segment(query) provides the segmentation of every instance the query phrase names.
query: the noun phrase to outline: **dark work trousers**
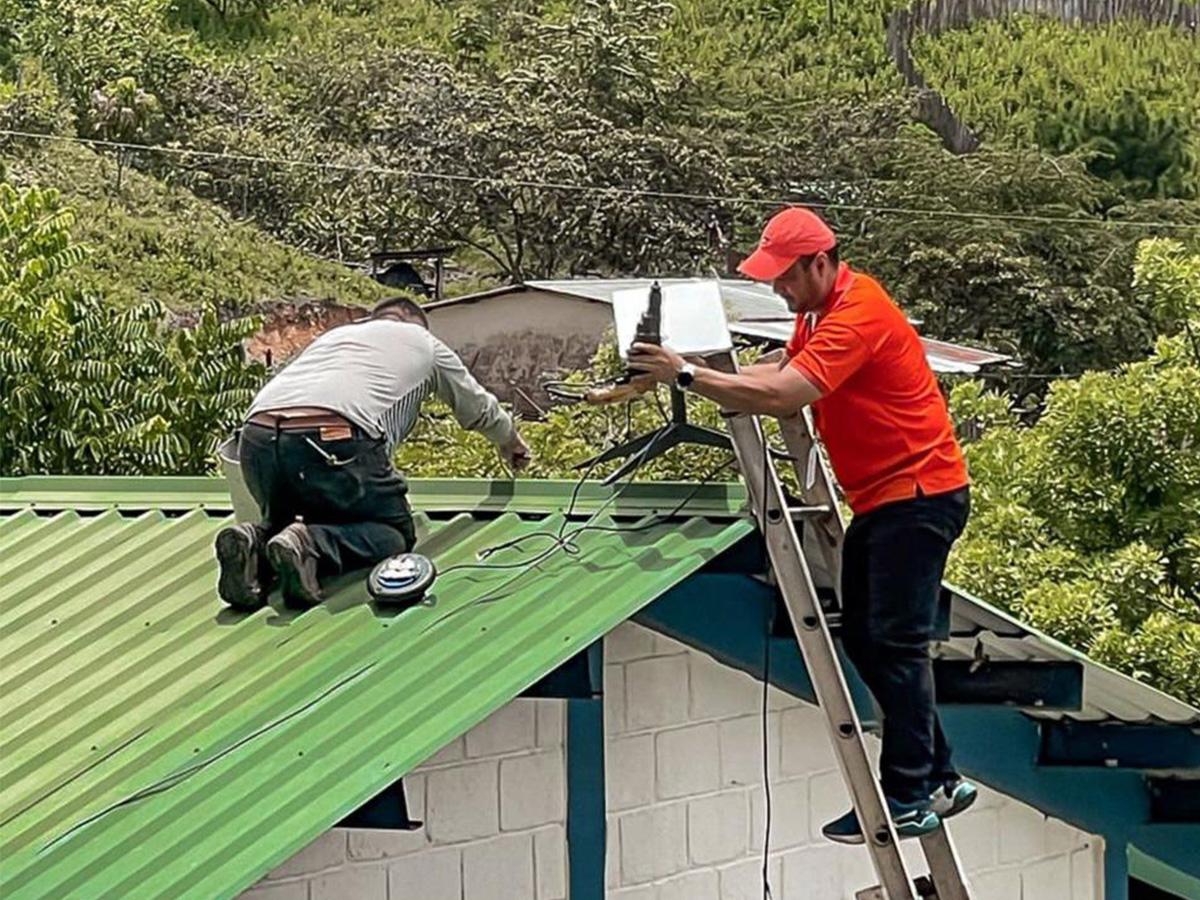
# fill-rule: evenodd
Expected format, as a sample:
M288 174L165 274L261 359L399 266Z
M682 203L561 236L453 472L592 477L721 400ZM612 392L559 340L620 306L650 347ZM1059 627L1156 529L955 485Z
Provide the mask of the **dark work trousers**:
M882 787L887 797L906 803L925 800L938 785L957 778L951 762L951 752L936 713L930 642L935 628L941 582L950 548L962 531L969 515L969 488L890 503L853 518L845 537L842 568L843 646L876 700L883 714L882 754L880 763Z
M373 564L389 556L411 549L416 541L405 479L393 467L384 442L354 428L350 439L322 441L319 429L281 430L251 423L242 428L238 458L247 487L261 509L267 539L301 518L318 547L320 574L333 574Z

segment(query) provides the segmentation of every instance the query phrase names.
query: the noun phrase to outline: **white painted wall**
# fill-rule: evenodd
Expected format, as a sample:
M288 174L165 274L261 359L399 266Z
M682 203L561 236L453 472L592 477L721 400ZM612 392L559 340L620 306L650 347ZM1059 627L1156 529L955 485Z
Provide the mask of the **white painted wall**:
M605 655L608 811L608 900L760 900L765 801L762 786L762 685L745 675L638 626L625 623L608 637ZM414 817L427 820L424 830L415 834L337 829L323 836L242 897L261 900L560 900L566 895L563 703L518 699L438 754L406 781ZM768 749L773 817L769 870L774 900L846 900L873 881L866 850L831 845L818 835L821 824L850 806L818 711L772 688L768 700ZM1102 841L986 789L975 808L952 821L951 829L979 900L1102 900ZM918 872L919 845L904 843Z
M566 897L564 707L561 701L515 700L437 754L404 780L411 818L425 821L418 832L333 828L241 896L247 900L560 900Z
M613 900L762 900L761 866L765 820L762 769L762 683L650 631L627 623L612 633L606 647L606 715L608 731L608 897ZM859 889L875 883L866 849L832 845L819 835L822 824L850 807L819 710L772 688L768 697L768 758L773 809L769 874L775 900L848 900ZM979 900L1102 900L1103 842L995 792L984 790L975 808L952 820L950 828ZM902 844L914 872L924 871L917 842Z
M608 304L571 296L528 289L489 297L475 302L449 301L429 307L428 312L432 330L449 345L456 348L469 345L477 347L487 346L506 336L531 330L545 337L587 337L596 345L606 329L613 327L612 311Z

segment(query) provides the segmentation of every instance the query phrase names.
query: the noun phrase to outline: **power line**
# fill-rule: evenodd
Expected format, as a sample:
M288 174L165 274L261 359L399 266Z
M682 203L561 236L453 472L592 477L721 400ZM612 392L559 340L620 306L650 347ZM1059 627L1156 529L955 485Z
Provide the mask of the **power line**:
M476 185L497 185L552 191L728 204L775 207L789 205L796 201L784 198L758 198L743 196L656 190L567 182L520 179L507 180L502 176L481 176L414 169L320 161L196 149L160 144L145 144L5 129L0 129L0 136L54 142L64 142L93 147L147 152L323 171L328 170L367 175L383 175L415 180L443 181ZM825 210L979 221L1002 221L1019 223L1200 231L1200 225L1151 220L1100 219L1078 216L1064 216L886 206L805 200L803 206Z

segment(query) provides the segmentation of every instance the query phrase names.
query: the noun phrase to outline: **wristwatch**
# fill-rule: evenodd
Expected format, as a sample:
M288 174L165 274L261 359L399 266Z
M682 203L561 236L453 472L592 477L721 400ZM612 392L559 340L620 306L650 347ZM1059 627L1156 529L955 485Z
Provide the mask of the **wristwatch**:
M675 384L681 390L688 390L693 383L696 371L696 367L690 363L685 363L678 371L675 378Z

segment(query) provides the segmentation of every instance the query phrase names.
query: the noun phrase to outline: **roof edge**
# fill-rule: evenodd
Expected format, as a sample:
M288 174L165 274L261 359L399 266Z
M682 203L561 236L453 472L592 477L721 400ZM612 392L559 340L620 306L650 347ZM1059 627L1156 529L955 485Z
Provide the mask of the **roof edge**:
M1023 637L1035 639L1046 648L1082 664L1093 673L1119 680L1134 687L1148 698L1153 697L1161 704L1174 704L1193 713L1189 719L1165 720L1173 724L1190 726L1200 722L1200 709L1184 700L1107 665L1018 619L1005 610L966 591L944 580L943 587L951 592L955 598L971 605L1007 623ZM1142 700L1142 706L1146 705L1148 701Z
M526 283L515 283L447 298L423 304L421 308L428 312L445 307L476 302L528 289Z
M573 514L590 515L601 510L616 517L638 517L667 514L711 518L740 518L746 510L746 489L738 482L698 483L682 482L638 482L612 489L594 481L581 483L565 480L411 479L408 492L414 506L425 513L545 514L571 510ZM0 513L20 510L96 512L113 509L130 512L153 510L176 512L202 509L219 516L231 513L234 507L224 478L212 476L26 476L0 478ZM579 486L573 507L570 499Z

